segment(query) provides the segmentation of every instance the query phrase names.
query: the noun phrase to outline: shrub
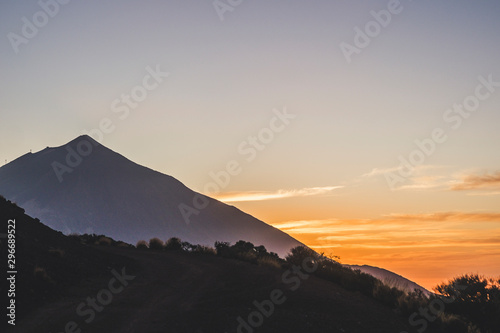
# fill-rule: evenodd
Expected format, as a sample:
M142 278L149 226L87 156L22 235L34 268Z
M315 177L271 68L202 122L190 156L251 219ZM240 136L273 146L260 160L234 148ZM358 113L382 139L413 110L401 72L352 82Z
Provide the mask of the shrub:
M398 299L405 293L395 287L391 287L383 283L379 280L377 280L373 289L373 297L377 300L386 305L392 307L396 307L398 304Z
M137 242L136 247L138 249L145 250L143 249L148 249L148 244L145 240L141 240Z
M168 239L165 245L165 250L169 250L170 251L175 250L182 250L182 243L180 239L176 237L171 237L173 238Z
M500 325L500 280L488 278L475 274L468 274L457 277L448 282L437 286L435 289L444 296L453 300L446 308L446 312L450 314L454 314L467 319L478 327L481 332L494 332Z
M257 263L257 254L253 252L249 251L245 252L240 252L236 253L236 258L240 260L253 263Z
M194 250L193 252L196 253L210 255L216 255L216 250L213 248L208 246L202 245L197 245Z
M235 253L255 252L255 248L254 246L251 242L247 242L245 241L241 240L239 241L231 247L232 252Z
M281 262L279 260L272 256L264 256L262 257L257 259L257 264L263 266L267 266L277 268L282 268Z
M181 249L182 251L191 252L195 250L197 246L185 241L184 240L181 244Z
M95 242L97 245L104 246L108 246L112 245L112 240L110 238L103 236L102 236Z
M229 257L231 254L230 247L230 243L228 242L224 242L216 241L214 245L215 245L216 252L218 256Z
M164 249L164 242L158 238L155 237L155 238L150 239L149 244L149 249L157 251L160 251Z
M417 312L419 308L425 308L427 305L429 300L420 289L416 289L411 292L404 293L398 297L397 304L398 309L405 314L408 315L414 312Z
M440 332L447 333L466 333L479 332L471 327L459 317L455 315L451 315L443 313L441 313L439 317L440 325Z
M288 254L285 258L286 261L290 264L294 265L301 266L304 261L309 258L312 258L317 259L320 257L318 253L311 249L305 246L298 246L296 247L291 249L291 253Z

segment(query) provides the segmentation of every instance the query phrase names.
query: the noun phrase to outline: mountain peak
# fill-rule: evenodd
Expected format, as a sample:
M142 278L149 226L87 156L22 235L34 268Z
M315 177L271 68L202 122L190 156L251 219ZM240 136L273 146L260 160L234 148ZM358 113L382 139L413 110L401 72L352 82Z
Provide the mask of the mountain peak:
M68 233L90 233L105 234L113 238L134 244L138 241L158 237L165 240L171 237L177 237L194 244L213 245L215 241L227 241L233 243L243 239L252 243L265 246L269 250L284 256L291 248L302 244L288 235L237 209L193 191L174 178L140 165L99 143L88 135L81 135L64 145L48 149L17 160L0 169L0 193L23 206L28 214L37 217L54 229Z
M71 144L69 145L76 144L77 144L81 142L86 141L90 143L94 146L102 146L102 144L97 141L90 136L86 134L82 134L84 135L81 135L67 143L66 145Z

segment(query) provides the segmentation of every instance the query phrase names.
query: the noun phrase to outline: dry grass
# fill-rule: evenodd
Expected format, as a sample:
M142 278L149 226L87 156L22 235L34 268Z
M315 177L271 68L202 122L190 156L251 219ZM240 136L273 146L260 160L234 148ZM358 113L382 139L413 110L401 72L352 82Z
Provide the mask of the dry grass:
M273 267L278 269L282 268L281 263L275 258L267 256L268 257L259 258L257 261L258 265L265 266Z

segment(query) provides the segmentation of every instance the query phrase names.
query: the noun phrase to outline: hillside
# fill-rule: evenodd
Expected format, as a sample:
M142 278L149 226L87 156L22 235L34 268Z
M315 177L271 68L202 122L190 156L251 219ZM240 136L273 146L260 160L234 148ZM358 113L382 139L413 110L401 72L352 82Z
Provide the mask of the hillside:
M405 330L411 332L406 319L395 314L393 310L361 294L347 291L336 284L311 276L302 280L295 291L291 290L296 284L283 280L284 269L262 266L214 256L179 252L155 252L124 247L96 246L83 245L51 229L23 214L21 209L1 199L2 220L15 218L19 228L17 235L19 253L17 257L19 269L26 278L19 286L22 295L17 298L17 303L29 305L18 319L17 326L9 332L62 332L67 324L76 325L84 332L237 332L238 317L247 318L255 309L254 301L261 303L271 298L273 290L282 290L282 304L276 305L272 314L264 320L257 332L399 332ZM91 311L88 301L88 297L108 303L97 311ZM35 265L45 268L48 277L41 275L34 276L32 270ZM114 275L113 270L124 274L126 282L121 287ZM118 290L108 302L106 290ZM56 254L52 249L63 251L62 255ZM53 282L42 283L46 278Z

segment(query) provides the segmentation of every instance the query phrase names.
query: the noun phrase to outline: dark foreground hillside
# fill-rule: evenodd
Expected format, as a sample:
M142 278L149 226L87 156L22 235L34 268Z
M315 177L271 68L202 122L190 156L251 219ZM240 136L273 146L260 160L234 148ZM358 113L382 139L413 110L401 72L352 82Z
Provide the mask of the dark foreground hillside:
M349 292L335 284L309 275L304 271L288 273L286 281L282 278L286 270L207 255L178 252L158 252L115 246L87 246L54 231L25 215L16 207L1 199L2 226L6 219L17 218L17 259L19 281L17 302L19 311L15 327L10 327L9 332L192 332L197 333L226 332L390 332L413 331L404 317L399 316L391 309L358 293ZM239 323L250 321L256 328ZM270 305L272 298L277 304Z

